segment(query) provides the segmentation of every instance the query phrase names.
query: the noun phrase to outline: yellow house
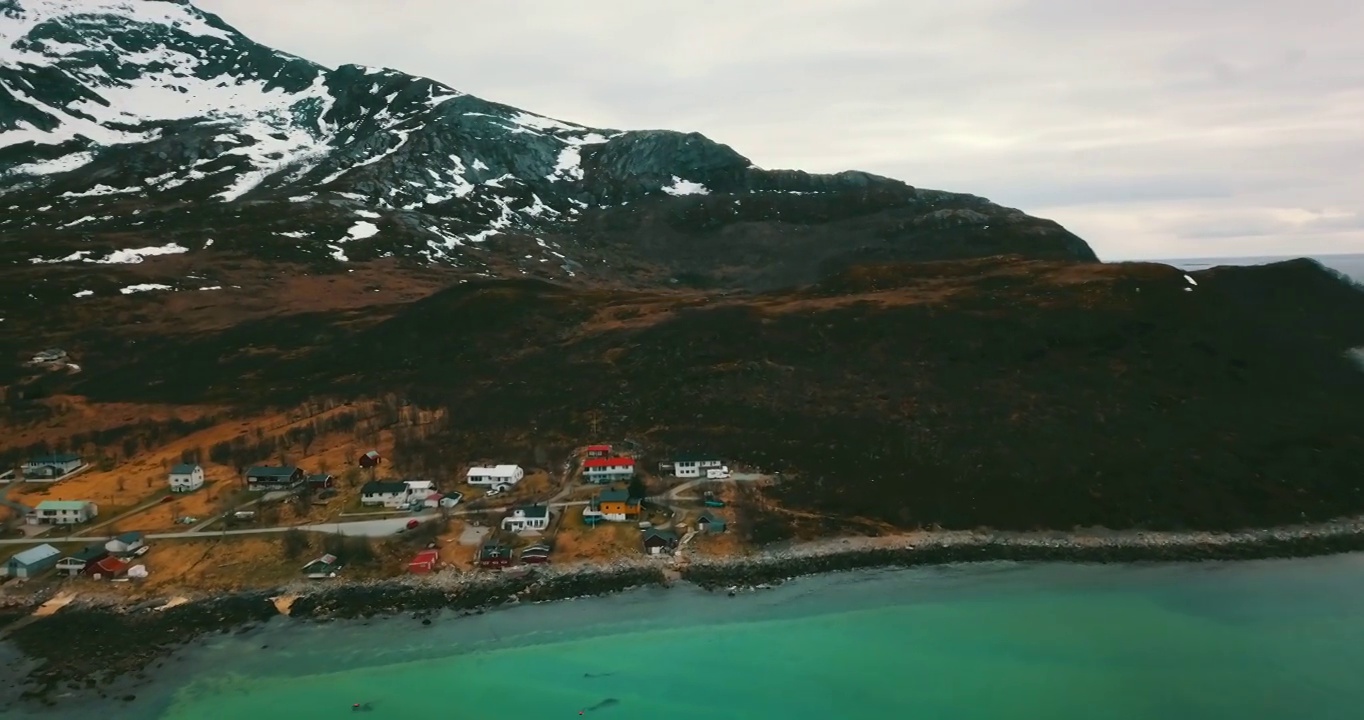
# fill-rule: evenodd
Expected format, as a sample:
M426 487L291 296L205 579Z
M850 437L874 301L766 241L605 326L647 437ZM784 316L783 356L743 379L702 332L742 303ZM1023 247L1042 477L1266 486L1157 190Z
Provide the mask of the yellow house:
M641 510L641 501L636 498L630 498L628 492L623 490L610 490L600 492L583 513L584 519L591 523L602 520L617 522L629 521L639 517Z

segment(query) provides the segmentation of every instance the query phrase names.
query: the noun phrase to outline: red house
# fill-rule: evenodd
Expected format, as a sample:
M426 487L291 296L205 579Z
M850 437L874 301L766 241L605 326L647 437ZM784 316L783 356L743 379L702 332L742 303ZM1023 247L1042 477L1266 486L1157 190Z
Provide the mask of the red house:
M590 459L597 458L605 458L612 454L612 446L608 444L595 444L587 446L586 451L586 457Z
M539 564L548 563L551 549L548 545L542 544L536 544L523 548L520 552L520 559L522 563L529 564Z
M358 461L358 465L362 468L372 468L378 466L381 462L382 458L376 450L371 450L361 455Z
M88 564L82 572L93 577L96 576L100 579L115 579L125 575L130 564L112 556L108 556L98 561Z
M416 574L423 574L433 572L439 564L439 554L437 550L433 549L419 551L409 563L408 568L408 572Z
M477 558L477 564L484 568L506 568L511 562L512 551L509 547L495 543L487 543L480 548Z

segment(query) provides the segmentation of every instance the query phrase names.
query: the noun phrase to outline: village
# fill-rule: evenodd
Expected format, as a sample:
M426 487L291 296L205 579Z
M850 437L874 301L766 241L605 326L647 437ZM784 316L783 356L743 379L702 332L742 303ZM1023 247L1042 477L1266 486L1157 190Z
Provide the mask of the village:
M0 512L8 512L0 552L5 585L39 583L109 583L166 588L247 587L294 580L327 581L448 572L497 572L549 563L596 563L637 555L672 564L686 563L688 554L731 555L743 547L733 530L736 483L768 481L765 475L732 470L723 458L707 454L650 455L637 442L583 445L557 468L534 468L493 458L467 466L455 476L414 478L390 471L391 462L376 448L342 459L339 474L327 472L325 459L316 467L263 463L229 475L231 469L198 462L176 462L129 500L125 481L81 482L98 471L78 453L58 453L32 457L0 476Z

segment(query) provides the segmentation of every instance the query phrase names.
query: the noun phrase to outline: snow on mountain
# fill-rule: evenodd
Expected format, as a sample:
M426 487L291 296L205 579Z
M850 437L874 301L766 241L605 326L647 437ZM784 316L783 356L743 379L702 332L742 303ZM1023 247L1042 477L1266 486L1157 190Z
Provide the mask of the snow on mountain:
M353 260L401 256L493 273L496 258L479 249L491 242L529 240L530 258L509 254L524 271L545 263L572 276L574 256L639 232L633 225L683 222L639 215L640 203L656 212L683 213L703 227L782 220L804 214L821 223L834 216L794 194L851 198L869 212L895 207L907 212L942 211L931 227L985 224L953 209L1034 220L970 196L917 190L898 181L859 173L822 176L759 169L732 149L695 134L589 128L480 99L428 79L391 70L347 65L332 69L258 44L185 0L0 0L0 208L0 239L20 240L11 258L0 248L0 262L116 256L120 249L140 258L155 247L208 248L210 235L218 241L212 249L270 258ZM38 250L26 238L54 246Z

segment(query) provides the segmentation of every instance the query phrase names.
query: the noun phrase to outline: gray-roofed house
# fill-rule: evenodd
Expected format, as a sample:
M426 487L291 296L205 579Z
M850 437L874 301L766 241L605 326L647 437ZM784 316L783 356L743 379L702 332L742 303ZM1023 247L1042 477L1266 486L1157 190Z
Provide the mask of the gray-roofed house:
M171 468L169 475L169 487L172 492L191 492L200 488L204 485L205 479L203 468L197 464L177 464Z
M502 519L501 529L512 531L543 530L548 527L549 519L549 509L547 505L533 505L514 508L512 512Z
M21 467L21 471L25 479L32 480L52 480L61 478L81 468L84 464L80 454L62 453L29 458Z
M365 483L361 489L361 504L368 506L376 505L395 508L406 507L410 500L410 489L406 482L397 480L389 481L373 481Z
M61 551L49 544L44 544L23 551L15 555L8 560L4 567L6 576L13 578L32 578L54 567L61 558Z
M677 534L670 530L651 529L644 532L642 542L645 553L652 555L661 555L670 553L677 547L679 540Z
M255 491L291 490L304 482L305 478L304 472L299 468L292 466L261 466L251 468L245 473L248 489Z
M109 556L109 552L102 543L96 542L63 557L56 564L57 570L61 575L75 576L80 575L88 565Z

